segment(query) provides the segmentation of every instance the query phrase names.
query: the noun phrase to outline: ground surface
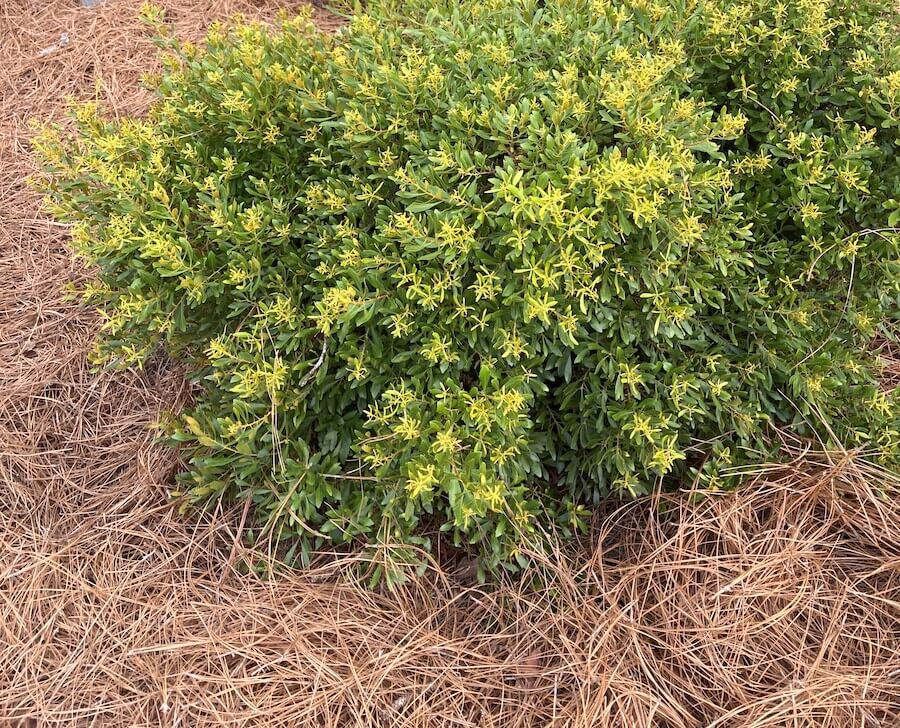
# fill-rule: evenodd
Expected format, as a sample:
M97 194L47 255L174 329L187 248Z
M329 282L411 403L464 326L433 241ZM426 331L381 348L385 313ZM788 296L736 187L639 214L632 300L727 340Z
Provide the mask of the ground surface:
M25 121L31 116L59 118L66 94L98 98L112 114L140 113L150 99L137 86L138 75L153 67L154 52L136 18L138 2L116 0L85 10L78 0L6 0L0 4L0 576L0 726L445 726L800 727L868 728L900 725L900 507L894 484L846 459L821 469L805 461L742 494L714 497L693 508L674 498L664 519L649 500L605 516L590 549L544 560L545 588L468 589L435 571L402 592L379 595L341 580L348 558L266 582L239 575L233 567L244 554L235 535L239 514L220 513L200 523L177 516L166 496L176 457L153 443L147 426L188 396L177 368L163 360L141 372L92 373L84 358L97 321L63 294L66 283L86 274L70 261L63 229L48 220L22 182L31 168ZM270 17L278 3L247 0L165 0L178 33L195 38L209 21L239 10Z

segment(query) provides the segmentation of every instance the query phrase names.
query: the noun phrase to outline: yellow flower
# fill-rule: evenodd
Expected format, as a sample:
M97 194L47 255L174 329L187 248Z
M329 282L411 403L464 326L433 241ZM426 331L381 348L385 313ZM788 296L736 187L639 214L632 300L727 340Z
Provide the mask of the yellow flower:
M360 381L366 378L368 374L368 369L364 366L362 358L355 357L351 357L347 360L349 365L348 370L349 377L355 381Z
M801 149L805 138L805 134L801 132L790 132L786 140L786 147L790 153L796 155Z
M659 193L654 193L652 197L647 197L641 194L635 193L630 193L629 198L628 211L630 212L635 223L639 226L651 223L659 218L659 212L663 199Z
M496 394L495 398L502 412L506 415L516 414L521 412L526 408L527 401L524 395L518 390L513 390L503 389L500 393Z
M480 50L492 61L496 64L501 67L509 66L512 60L511 51L507 46L499 42L495 43L484 43L480 46Z
M842 184L848 188L858 190L864 192L868 191L865 183L861 180L861 176L858 171L850 167L849 163L838 171L838 177Z
M849 360L844 363L845 368L853 374L858 374L862 371L862 367L857 361L853 360Z
M649 465L661 474L665 474L671 470L675 462L685 459L685 454L675 446L675 436L669 439L664 447L660 447L655 450Z
M273 396L282 390L286 380L287 371L287 367L281 359L276 357L275 361L270 365L264 363L263 371L268 392Z
M263 136L263 140L270 145L274 145L282 134L279 128L271 122L267 122L266 130Z
M621 363L619 367L620 371L620 380L623 385L634 388L635 387L644 384L644 378L637 366L633 366L626 363Z
M473 489L473 495L485 504L489 510L498 511L503 507L505 491L505 484L501 480L494 478L489 478L485 473L481 473L479 481Z
M360 302L356 290L351 286L346 287L336 287L326 290L321 300L316 306L321 315L313 318L318 318L319 326L324 333L329 333L331 324L335 322L339 317L348 311L351 306ZM333 271L323 262L318 267L319 272L328 275Z
M568 309L566 314L560 316L558 324L560 328L570 341L574 341L576 333L578 332L578 318Z
M849 67L857 74L862 74L872 70L874 67L874 61L865 50L859 49L848 63Z
M248 232L253 233L258 231L262 228L263 216L263 212L261 208L256 205L254 205L241 214L241 220L245 230Z
M813 202L806 202L800 206L799 210L801 219L805 223L812 222L821 218L822 214L818 205Z
M421 423L419 420L404 413L401 417L399 423L393 427L393 432L405 440L409 441L417 439L421 434L420 429Z
M392 169L398 159L389 147L381 152L379 160L379 166L383 169Z
M231 354L228 348L224 337L218 337L211 340L206 350L207 357L211 360L231 358Z
M807 378L805 383L809 392L814 395L820 393L823 389L823 377L818 375L814 375Z
M805 310L802 309L791 312L791 317L795 320L802 325L807 325L809 321L809 313Z
M690 243L698 241L702 239L705 228L699 217L692 215L686 215L675 223L675 229L681 243Z
M869 404L882 415L890 415L894 409L888 397L881 391L875 391L869 401Z
M656 433L660 432L659 428L653 426L651 417L635 413L629 426L631 433L631 439L640 438L652 442Z
M469 417L478 428L486 430L490 428L494 418L490 401L485 397L475 397L470 400L467 411Z
M475 295L475 300L480 301L485 299L489 300L494 298L500 290L497 274L493 271L482 270L476 274L476 278L472 289Z
M430 341L422 346L420 350L422 354L427 360L433 364L447 364L455 362L459 360L459 354L454 351L452 347L452 340L447 336L441 336L436 332L434 332Z
M507 359L519 359L527 353L527 348L524 341L513 326L512 331L500 330L501 343L500 341L501 355Z
M530 321L536 318L545 323L550 323L550 315L556 306L556 302L548 293L544 292L537 296L526 294L525 301L524 317L525 321Z
M771 157L764 152L760 152L760 153L749 158L753 170L758 172L767 170L772 167Z
M725 391L728 385L727 381L720 379L714 379L709 381L709 385L710 393L715 397L720 397Z
M244 96L242 90L230 90L225 93L221 104L223 108L233 112L246 113L250 112L251 104Z
M435 440L432 446L433 450L438 453L451 454L459 450L461 444L459 440L455 435L454 430L451 428L447 430L437 433Z
M739 135L743 132L748 120L744 113L731 114L725 110L720 116L718 120L718 134L723 137L735 137Z
M865 312L860 312L856 314L855 319L857 325L862 331L867 332L873 328L874 322L872 316Z
M410 498L416 498L432 492L434 487L438 483L433 463L428 465L421 465L412 473L405 486L408 494Z

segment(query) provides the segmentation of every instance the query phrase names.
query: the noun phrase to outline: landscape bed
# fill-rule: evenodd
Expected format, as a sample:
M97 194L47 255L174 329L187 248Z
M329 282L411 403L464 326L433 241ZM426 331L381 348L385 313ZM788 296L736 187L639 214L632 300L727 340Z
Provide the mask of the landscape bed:
M113 114L139 113L149 99L138 91L138 77L152 66L156 53L137 17L138 3L112 1L86 10L76 2L36 3L22 0L0 10L1 147L6 155L0 179L0 261L6 286L0 297L0 445L0 616L0 722L26 726L60 725L573 726L888 726L899 718L900 515L894 479L839 451L828 457L799 453L792 465L755 474L746 488L693 503L687 494L656 497L600 509L586 542L534 558L544 586L478 586L464 568L444 563L393 593L352 585L355 556L322 555L309 570L285 571L269 582L240 573L241 562L267 563L271 555L243 546L241 508L193 521L179 515L167 496L178 461L148 430L162 411L179 408L192 396L177 366L159 357L142 371L94 372L86 360L98 323L94 315L64 295L67 284L87 276L71 259L63 228L46 219L22 179L33 170L26 121L33 116L60 118L66 94L98 99ZM180 35L197 39L207 23L238 10L272 16L275 3L168 2L167 12Z

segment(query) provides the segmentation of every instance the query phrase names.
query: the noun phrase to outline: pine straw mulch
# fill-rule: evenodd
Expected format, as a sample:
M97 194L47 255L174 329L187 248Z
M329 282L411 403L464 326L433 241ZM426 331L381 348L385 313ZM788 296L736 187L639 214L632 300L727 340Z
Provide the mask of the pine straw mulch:
M438 726L731 727L820 726L872 728L900 722L900 502L897 484L848 458L820 467L805 460L741 493L711 497L691 506L686 496L634 503L599 517L594 546L538 559L545 587L476 588L435 570L397 593L368 592L345 579L353 557L330 558L313 569L283 574L269 582L237 573L240 558L266 559L239 546L233 513L193 523L174 514L165 492L176 464L174 453L154 445L147 425L189 396L177 367L163 359L141 372L92 373L85 361L96 319L62 293L65 283L84 275L66 251L64 230L42 215L22 180L31 168L25 123L28 116L59 117L65 94L96 96L115 114L137 113L148 103L135 81L155 57L130 0L83 10L78 0L6 0L0 14L0 471L0 726ZM179 33L196 37L210 20L238 10L267 17L279 3L247 0L165 0ZM66 47L39 55L67 32Z

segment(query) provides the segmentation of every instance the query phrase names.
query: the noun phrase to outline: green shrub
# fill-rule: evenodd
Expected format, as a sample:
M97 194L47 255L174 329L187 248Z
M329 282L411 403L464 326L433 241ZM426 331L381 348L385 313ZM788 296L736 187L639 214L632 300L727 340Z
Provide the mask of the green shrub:
M77 134L42 133L35 141L47 164L46 188L61 219L73 222L73 244L100 272L86 293L105 317L98 351L111 362L138 364L160 344L186 362L203 393L172 434L186 449L185 490L194 502L253 499L256 516L310 545L366 537L370 543L426 544L437 526L457 543L481 542L486 567L514 563L523 539L548 515L567 533L578 526L586 505L604 495L695 481L714 488L734 482L734 466L774 455L772 426L892 457L898 442L893 397L880 392L869 341L897 305L900 179L897 157L900 66L890 0L729 1L478 0L401 3L406 18L384 1L334 35L319 34L305 17L283 21L276 32L254 24L213 29L204 47L179 46L157 84L160 97L146 120L104 121L90 105L77 109Z

